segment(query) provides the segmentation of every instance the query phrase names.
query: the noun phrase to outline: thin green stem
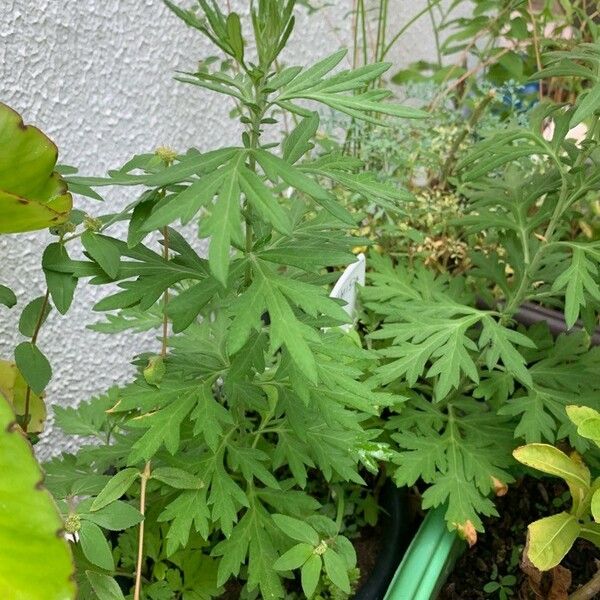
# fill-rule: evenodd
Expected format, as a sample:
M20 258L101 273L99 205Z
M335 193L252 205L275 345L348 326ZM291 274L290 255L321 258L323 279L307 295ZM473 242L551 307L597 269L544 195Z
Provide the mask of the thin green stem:
M363 65L367 65L369 61L368 60L368 47L367 24L366 10L365 7L364 0L359 0L359 14L361 23L362 39L362 51Z
M535 252L528 267L526 267L518 287L515 293L502 311L502 321L506 321L510 320L523 301L525 300L529 287L538 268L544 253L552 244L554 233L566 206L568 203L568 191L567 182L563 172L561 170L562 181L560 195L543 237L542 245L539 246ZM524 239L521 244L527 244L528 240Z
M258 107L252 114L249 132L249 147L250 151L248 167L251 171L256 172L256 159L254 153L260 147L261 127L262 121L269 106L267 94L263 90L266 76L254 83L254 103ZM247 258L252 253L254 242L254 235L252 223L252 213L251 208L246 201L245 206L245 254ZM252 283L252 268L250 262L248 262L245 275L245 284L247 288Z
M426 7L413 16L404 26L402 26L389 42L385 46L381 55L381 60L383 60L396 43L411 26L423 16L431 11L433 7L440 4L441 0L431 0Z
M431 0L427 0L427 7L432 27L433 32L436 51L437 65L440 69L442 65L442 60L441 47L438 28L433 11L433 5Z

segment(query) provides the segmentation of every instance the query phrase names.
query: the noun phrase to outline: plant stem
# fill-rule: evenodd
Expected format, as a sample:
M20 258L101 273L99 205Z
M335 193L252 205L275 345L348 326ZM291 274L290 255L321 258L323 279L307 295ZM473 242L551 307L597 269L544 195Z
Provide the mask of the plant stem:
M163 315L162 338L161 355L164 359L167 353L167 346L169 321L167 313L167 307L169 300L169 289L167 288L163 295ZM169 260L169 244L168 227L164 227L162 231L163 233L163 257L165 260Z
M540 54L539 41L537 30L537 23L534 12L532 1L528 0L528 12L531 22L532 26L534 53L535 51L536 64L538 71L542 71L542 63ZM538 87L539 99L541 102L543 99L543 83L541 78L538 83Z
M366 11L364 3L364 0L359 0L358 4L359 6L359 12L361 19L362 39L362 43L363 65L367 65L369 61L368 60L368 41L367 32L366 15Z
M49 301L49 289L46 290L38 318L35 327L31 340L31 345L36 346L38 336L42 325L44 321L44 317ZM25 406L23 422L23 429L24 433L27 433L29 424L30 414L31 386L27 383L25 398Z
M144 532L145 520L141 520L140 524L138 542L138 548L134 594L134 600L140 600L142 573L143 558L144 538ZM146 491L147 483L151 476L151 464L148 460L145 465L144 470L141 475L140 511L141 515L145 517L146 499Z
M436 51L437 65L440 69L442 65L442 60L441 47L438 28L433 11L433 6L431 0L427 0L427 7L433 31Z
M250 150L257 150L259 147L261 132L261 122L264 117L267 106L267 98L262 88L264 84L264 78L261 78L255 85L255 103L258 108L253 114L250 132L249 133L250 141L249 146ZM245 241L245 253L247 257L252 251L254 242L252 222L251 221L251 208L246 201L245 230L246 230ZM252 269L250 263L248 263L245 276L245 284L247 288L252 283ZM256 173L256 159L252 151L249 158L249 169Z
M481 117L485 109L495 96L494 92L490 92L486 96L479 104L473 112L466 126L454 140L447 158L442 168L442 171L440 179L440 185L445 186L447 179L456 163L456 154L462 142L477 123Z
M563 176L560 194L558 201L542 239L546 240L543 245L539 247L533 256L530 263L526 268L518 288L516 292L502 312L502 320L505 321L511 318L525 298L528 288L541 260L543 253L548 246L554 233L559 220L562 215L567 197L567 188L566 181ZM524 245L527 240L523 240Z
M573 593L569 595L569 600L590 600L596 597L600 592L600 568L593 577L585 584L580 588Z
M353 8L352 12L353 16L352 20L353 42L352 67L353 69L357 68L358 64L358 0L353 0Z

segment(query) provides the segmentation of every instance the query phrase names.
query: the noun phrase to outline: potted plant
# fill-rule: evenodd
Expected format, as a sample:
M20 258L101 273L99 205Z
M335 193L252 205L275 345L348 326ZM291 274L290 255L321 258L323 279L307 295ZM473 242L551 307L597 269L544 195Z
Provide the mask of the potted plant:
M277 61L294 27L294 1L259 0L252 8L252 40L245 38L236 12L223 13L217 4L200 0L198 12L167 3L174 13L217 46L226 59L215 69L209 61L177 78L231 97L244 130L240 145L201 153L193 148L182 155L165 148L135 157L107 178L67 177L70 186L123 186L143 188L122 212L87 220L70 238L80 239L87 258L75 261L64 255L46 266L54 272L108 287L108 294L94 309L113 312L103 329L148 328L158 331L157 351L136 356L137 376L129 385L114 388L75 409L56 409L57 423L69 434L89 436L94 443L46 464L48 485L58 500L74 544L80 597L121 598L218 597L225 594L247 598L282 598L287 593L328 598L350 595L359 585L355 549L346 534L345 517L353 511L353 522L372 520L378 504L363 487L365 472L375 481L379 463L388 451L372 421L391 400L362 377L375 355L360 347L355 336L338 327L349 322L343 303L329 297L328 288L338 275L326 269L353 263L356 239L347 232L357 219L337 202L327 182L331 180L394 208L409 194L356 171L360 163L339 153L311 156L320 116L301 104L305 99L377 125L376 114L415 118L424 113L387 101L390 93L365 87L390 67L387 63L336 71L346 52L340 51L307 68L293 66L280 69ZM200 256L176 222L199 224L199 237L210 238L207 259ZM264 129L280 122L282 113L292 114L296 126L281 141L266 142ZM125 220L129 223L126 241L108 235L111 224ZM151 232L161 234L159 252L152 248Z
M384 424L396 446L394 481L400 486L423 482L423 508L439 508L428 517L431 541L441 550L435 573L416 573L428 580L420 597L435 597L447 574L448 563L456 547L448 533L439 528L442 512L449 528L472 545L483 530L483 518L498 515L490 495L504 496L520 471L511 454L518 441L561 443L574 449L592 462L597 451L572 423L565 408L574 402L599 409L596 357L589 335L595 331L599 296L596 241L587 239L570 226L597 191L595 158L597 149L596 126L598 105L594 93L598 78L591 67L598 59L598 45L587 44L568 52L551 52L539 78L557 75L582 78L586 85L572 107L546 101L533 108L527 126L511 123L492 131L456 162L454 184L467 203L459 226L484 235L486 244L471 249L469 257L475 267L466 273L436 274L422 265L373 256L374 271L363 295L369 314L370 340L385 362L374 373L373 380L398 397L394 413ZM545 310L529 316L528 326L517 326L520 309L528 301L563 308L565 332L554 340L545 318ZM496 572L487 586L488 592L508 595L517 577ZM395 581L415 585L409 552ZM575 145L567 132L585 120L588 130L585 140ZM555 124L551 140L544 137L544 124L551 118ZM402 597L399 585L391 588L388 598ZM587 333L576 326L580 316ZM456 578L468 579L461 568Z

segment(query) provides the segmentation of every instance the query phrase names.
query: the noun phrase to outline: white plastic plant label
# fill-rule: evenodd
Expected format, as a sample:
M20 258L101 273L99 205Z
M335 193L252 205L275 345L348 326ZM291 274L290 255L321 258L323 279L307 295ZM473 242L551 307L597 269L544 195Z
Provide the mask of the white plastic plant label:
M356 314L358 290L358 286L364 286L365 282L366 266L366 260L365 255L361 253L357 257L357 261L349 265L344 271L336 283L329 297L345 300L346 304L344 309L350 317L354 319ZM343 329L349 330L352 325L346 325Z

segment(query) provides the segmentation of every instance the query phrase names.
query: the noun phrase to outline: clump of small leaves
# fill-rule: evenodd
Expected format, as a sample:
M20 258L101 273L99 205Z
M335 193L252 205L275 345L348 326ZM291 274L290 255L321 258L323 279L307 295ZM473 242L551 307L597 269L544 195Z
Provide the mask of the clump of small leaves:
M342 50L306 68L276 66L294 27L294 1L258 0L251 9L252 40L245 39L239 15L223 13L216 2L200 0L198 10L184 10L169 1L167 6L189 26L210 39L234 66L212 69L212 61L177 78L232 99L244 129L240 145L201 153L193 148L183 155L169 151L138 155L107 178L68 178L73 185L137 186L143 189L120 214L100 216L100 227L81 236L87 258L78 262L64 257L53 268L111 290L94 308L110 314L106 329L158 329L161 350L136 357L136 380L77 408L57 411L57 420L66 432L100 441L48 465L48 481L66 514L76 514L81 522L76 547L81 598L92 597L102 585L115 595L132 592L135 598L216 597L232 582L242 584L244 597L284 598L287 580L297 571L306 597L311 597L324 571L332 586L350 595L356 559L352 544L341 533L343 523L323 516L319 502L306 491L308 481L363 483L360 468L374 469L382 446L371 441L380 433L367 427L367 416L377 415L390 399L362 377L375 359L337 326L350 322L341 302L328 297L330 270L353 262L354 239L348 232L358 218L338 203L331 189L334 184L395 206L408 196L364 176L360 161L334 152L315 158L311 152L321 118L302 104L306 100L375 124L377 114L419 118L423 113L388 101L389 92L364 88L390 67L386 63L339 71L346 52ZM267 128L279 122L282 113L292 113L298 125L283 139L269 143L262 137ZM198 223L200 237L208 239L208 258L200 257L177 224ZM108 235L111 224L125 219L129 226L126 241ZM151 248L150 232L161 232L160 250Z

